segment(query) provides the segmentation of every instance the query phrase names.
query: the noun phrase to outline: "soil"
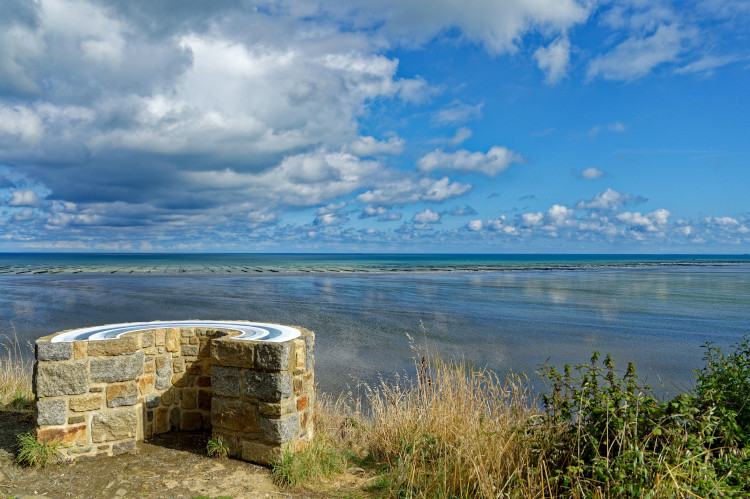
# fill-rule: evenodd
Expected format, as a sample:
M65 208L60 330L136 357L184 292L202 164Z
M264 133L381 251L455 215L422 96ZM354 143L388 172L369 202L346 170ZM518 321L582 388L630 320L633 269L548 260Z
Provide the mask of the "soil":
M228 496L234 498L292 498L329 497L329 492L289 491L281 489L272 482L270 469L237 460L207 458L205 449L209 435L201 433L171 432L139 444L136 455L125 455L88 461L77 461L70 464L60 463L37 469L21 467L15 464L17 435L34 429L33 414L0 410L0 498L42 495L57 498L88 498L97 497L118 498L184 498ZM351 477L343 476L343 482L351 482Z

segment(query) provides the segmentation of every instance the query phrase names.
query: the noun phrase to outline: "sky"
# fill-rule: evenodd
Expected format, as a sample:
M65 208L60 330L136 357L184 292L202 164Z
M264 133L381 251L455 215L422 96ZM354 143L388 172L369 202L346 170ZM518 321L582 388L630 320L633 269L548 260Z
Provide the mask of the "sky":
M0 5L0 251L204 252L713 253L750 253L750 2L743 0L664 1L660 0L236 0L131 0L124 2L89 0L1 0Z

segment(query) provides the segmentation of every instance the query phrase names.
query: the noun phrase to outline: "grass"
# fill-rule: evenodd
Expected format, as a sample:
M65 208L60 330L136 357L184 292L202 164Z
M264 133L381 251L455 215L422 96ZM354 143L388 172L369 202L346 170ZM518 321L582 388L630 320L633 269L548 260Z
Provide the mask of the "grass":
M16 459L18 464L31 467L45 467L50 464L58 457L59 451L64 445L60 442L49 440L38 440L33 432L28 432L18 436L18 441L19 447Z
M33 346L27 344L31 354L25 360L22 354L23 348L17 336L15 329L11 323L13 330L13 336L4 334L0 335L0 406L21 409L27 409L32 406L34 398L31 384L31 370L33 355Z
M329 477L336 473L342 473L346 468L347 461L345 456L332 445L328 438L324 434L316 437L304 450L295 453L286 448L281 458L272 464L272 474L275 482L282 487L295 487L325 477Z
M374 387L360 386L361 396L348 395L335 399L319 393L315 410L316 442L304 454L287 453L274 469L275 479L283 486L317 487L322 476L350 466L365 467L369 478L348 493L409 498L446 497L528 497L532 498L637 497L750 497L750 345L747 338L726 355L711 345L705 347L704 368L696 372L697 389L667 401L659 401L638 377L632 364L623 372L616 369L611 357L602 361L595 351L590 363L556 369L546 365L539 373L548 384L547 393L536 399L525 376L515 375L502 378L467 361L445 362L437 353L417 355L413 376L403 376L394 383L382 382ZM334 469L324 465L338 458L346 461Z

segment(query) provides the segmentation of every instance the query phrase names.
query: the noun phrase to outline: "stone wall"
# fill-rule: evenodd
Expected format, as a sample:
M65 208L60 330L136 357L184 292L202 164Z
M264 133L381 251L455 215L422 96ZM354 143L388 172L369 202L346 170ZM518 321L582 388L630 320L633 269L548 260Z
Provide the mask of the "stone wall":
M37 403L37 438L61 440L65 445L63 452L68 459L100 457L135 451L137 442L172 429L192 431L210 429L214 437L221 436L233 457L265 465L281 456L283 449L299 450L313 437L314 359L314 333L301 327L302 337L279 343L232 339L240 333L227 330L192 327L182 327L133 332L116 339L51 343L50 339L60 333L37 339L34 387Z

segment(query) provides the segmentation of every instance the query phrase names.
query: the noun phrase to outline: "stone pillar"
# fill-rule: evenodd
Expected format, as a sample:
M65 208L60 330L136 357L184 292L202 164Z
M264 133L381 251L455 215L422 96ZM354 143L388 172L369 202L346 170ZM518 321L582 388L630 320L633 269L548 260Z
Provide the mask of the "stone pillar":
M303 336L288 342L278 343L251 341L234 341L229 337L214 339L211 344L212 424L214 438L220 435L228 447L230 455L248 461L265 464L281 457L283 450L287 448L292 451L302 448L313 437L312 408L312 399L314 395L314 335L311 331L298 327Z

